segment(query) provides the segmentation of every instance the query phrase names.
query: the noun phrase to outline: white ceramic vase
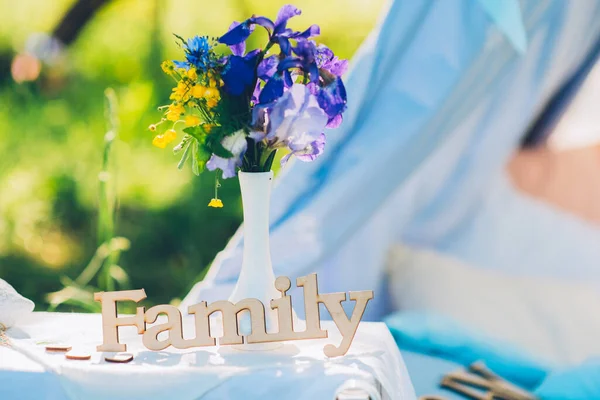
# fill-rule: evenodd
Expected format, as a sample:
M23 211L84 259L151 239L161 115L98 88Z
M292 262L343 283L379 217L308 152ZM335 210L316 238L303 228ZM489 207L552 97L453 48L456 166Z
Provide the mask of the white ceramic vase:
M271 261L269 239L269 213L271 189L273 178L273 171L268 172L239 172L238 175L241 189L244 221L243 225L244 239L243 260L239 278L229 300L234 303L246 298L257 298L265 305L265 312L267 332L278 332L277 312L270 308L270 300L282 296L274 287L275 278ZM251 332L249 313L244 311L238 315L239 333L247 337ZM256 349L268 349L274 347L266 344L261 346L253 345Z

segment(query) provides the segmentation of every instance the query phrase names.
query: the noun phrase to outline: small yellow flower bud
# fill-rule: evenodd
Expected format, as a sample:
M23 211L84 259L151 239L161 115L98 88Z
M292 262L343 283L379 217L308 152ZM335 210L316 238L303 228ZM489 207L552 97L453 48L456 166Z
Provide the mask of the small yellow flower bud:
M216 107L218 103L218 99L213 98L209 98L206 103L208 108L212 108Z
M223 206L223 204L221 200L216 198L212 198L214 199L211 199L208 205L209 207L218 208L222 208Z
M198 78L196 69L192 67L187 72L187 76L190 80L194 81L198 80L196 79Z
M211 132L211 131L214 126L215 125L209 124L204 124L203 123L202 128L207 134Z
M175 140L177 135L175 130L174 129L170 129L164 132L164 141L167 143L164 145L168 144L174 140Z
M203 97L207 99L213 98L218 99L220 98L220 94L218 89L214 87L213 87L206 88L206 89Z
M154 124L150 124L148 128L149 130L153 132L156 131L156 125Z
M163 149L167 146L167 143L163 135L158 135L156 136L155 136L152 142L152 144L156 147Z
M201 122L199 117L194 115L187 115L185 118L185 122L186 126L195 126L200 124L200 122Z
M209 83L209 85L211 88L215 88L217 86L217 82L214 78L210 78Z
M180 116L185 112L183 105L175 103L169 105L167 114L166 115L167 120L174 121L175 121L179 120Z

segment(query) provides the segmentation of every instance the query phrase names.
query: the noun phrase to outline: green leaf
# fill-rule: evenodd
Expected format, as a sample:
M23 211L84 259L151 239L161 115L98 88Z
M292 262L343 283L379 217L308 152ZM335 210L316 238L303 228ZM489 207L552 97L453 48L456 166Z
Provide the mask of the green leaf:
M178 164L178 169L182 169L190 155L190 149L191 139L190 142L189 140L185 146L185 149L181 159Z
M269 154L267 158L263 167L263 172L269 172L271 169L277 150L272 150Z
M173 34L175 37L176 38L180 41L181 41L181 44L183 44L187 42L180 36L174 33Z
M197 150L196 159L200 162L207 162L210 158L212 154L210 150L206 145L205 143L200 143L199 141Z
M220 142L221 138L217 136L209 135L206 141L206 145L209 151L220 157L225 158L232 158L233 154L223 146Z
M184 132L190 135L196 139L202 141L204 141L207 134L201 126L191 126L193 127L188 127L183 129L183 133Z
M198 150L198 141L194 140L192 144L192 171L197 177L200 173L200 168L198 162L197 156Z

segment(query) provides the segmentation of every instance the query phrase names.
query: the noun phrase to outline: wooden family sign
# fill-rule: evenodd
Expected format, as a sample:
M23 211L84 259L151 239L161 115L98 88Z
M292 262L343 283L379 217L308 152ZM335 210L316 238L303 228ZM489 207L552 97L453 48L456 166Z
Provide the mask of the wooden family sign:
M270 308L277 311L278 332L267 332L265 320L265 305L257 299L253 298L244 299L236 303L225 300L218 301L208 304L204 301L188 307L188 313L194 315L196 338L183 339L182 315L177 307L169 305L157 305L146 311L144 307L138 307L135 315L118 317L116 301L131 301L138 302L146 298L144 289L95 293L94 299L102 303L103 344L98 346L96 351L115 352L126 352L126 345L119 343L118 326L135 326L142 335L142 344L150 350L159 351L171 345L179 349L216 345L216 338L211 336L210 323L210 315L219 311L222 316L223 336L219 338L219 345L233 345L327 338L328 332L321 329L320 320L319 303L324 304L342 336L342 341L338 347L328 344L323 348L325 356L334 357L343 355L348 351L368 302L374 297L373 290L349 292L349 299L356 302L350 318L346 315L341 303L347 300L346 293L319 294L316 273L297 278L296 285L303 288L306 323L306 330L299 332L294 331L291 298L286 292L291 288L290 278L283 276L275 279L275 288L281 293L281 297L270 301ZM244 311L250 312L251 332L248 336L241 336L238 329L238 314ZM160 314L166 315L168 321L146 328L146 324L154 324ZM168 338L159 341L158 335L162 332L168 332Z

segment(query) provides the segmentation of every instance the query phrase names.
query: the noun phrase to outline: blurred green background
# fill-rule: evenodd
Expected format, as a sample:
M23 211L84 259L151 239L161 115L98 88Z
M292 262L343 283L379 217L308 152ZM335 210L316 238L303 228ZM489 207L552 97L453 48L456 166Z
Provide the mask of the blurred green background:
M11 64L16 54L23 53L28 36L37 32L51 33L76 2L72 0L0 0L0 178L0 276L36 303L36 310L48 310L48 294L69 287L78 300L59 305L58 310L96 310L90 294L93 290L117 288L145 288L149 297L148 304L176 302L201 278L217 252L222 249L241 221L241 206L237 179L225 180L220 193L226 208L214 209L206 207L213 193L214 175L206 173L196 178L187 167L182 172L176 168L177 158L168 150L159 150L151 145L152 134L146 127L161 118L156 106L167 103L172 82L161 73L160 62L164 59L182 58L171 33L187 37L197 34L222 35L233 20L242 20L254 13L275 18L278 8L287 2L276 0L116 0L108 1L84 26L56 64L44 66L36 81L17 83L11 74ZM298 0L293 3L304 13L290 22L291 28L302 29L315 22L321 26L320 40L342 57L349 58L375 24L383 0ZM118 136L110 150L110 175L101 174L107 128L104 92L109 87L114 89L117 101L116 116L120 122ZM129 250L122 252L97 252L98 245L115 234L130 241ZM110 210L105 207L116 198L114 231L106 236L106 218L110 219ZM85 271L92 276L80 276L96 252L99 270L97 275L93 264ZM107 177L108 196L99 195L100 177ZM259 45L263 37L254 35L254 44ZM127 240L113 242L126 247ZM109 269L113 262L122 268Z

